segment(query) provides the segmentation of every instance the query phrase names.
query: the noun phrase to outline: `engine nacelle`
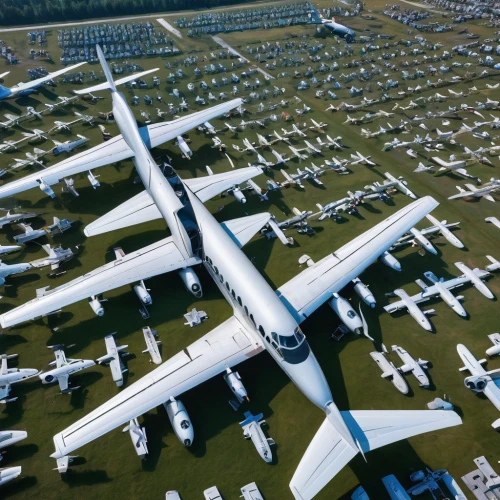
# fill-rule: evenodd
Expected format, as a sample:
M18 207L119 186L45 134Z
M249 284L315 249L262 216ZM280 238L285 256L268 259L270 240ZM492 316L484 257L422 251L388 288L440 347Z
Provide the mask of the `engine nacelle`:
M400 272L402 270L400 262L391 254L387 251L385 251L379 258L379 259L382 263L396 271Z
M361 334L363 330L363 324L361 319L359 316L351 306L348 301L336 293L334 293L332 299L330 299L328 303L329 305L349 330L357 334Z
M366 304L372 308L374 308L376 304L376 301L373 295L373 293L369 290L368 286L363 283L359 278L353 280L354 285L354 290L358 295Z
M234 372L227 366L226 373L223 378L229 387L240 403L241 403L245 400L249 402L249 400L246 389L243 384L240 376L238 372Z
M179 440L186 446L190 446L192 444L194 437L194 430L189 416L184 405L181 401L171 397L169 401L163 403L174 431Z
M54 198L56 197L55 193L49 185L45 183L46 182L42 179L38 179L37 181L42 192L43 192L52 198Z
M238 202L243 204L246 203L246 198L245 196L239 187L236 187L230 191L230 194L232 194Z
M148 289L146 287L143 280L141 280L140 284L134 286L134 290L139 299L143 304L147 305L151 305L152 303L152 298L150 294Z
M201 284L197 275L191 267L187 267L187 268L179 270L179 274L183 281L187 289L197 298L202 298L202 291Z
M97 297L96 296L92 296L89 300L89 304L92 309L97 316L102 317L104 314L104 309L101 303Z
M484 391L489 381L491 381L491 378L486 376L469 376L464 379L465 386L471 390L476 393L480 393Z

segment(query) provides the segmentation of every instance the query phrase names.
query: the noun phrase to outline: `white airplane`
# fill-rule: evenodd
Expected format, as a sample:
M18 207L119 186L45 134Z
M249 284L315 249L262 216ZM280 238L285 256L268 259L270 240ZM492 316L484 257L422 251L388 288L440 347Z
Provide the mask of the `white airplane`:
M35 268L42 268L50 265L52 271L58 269L61 264L73 258L75 255L73 251L70 248L64 249L60 246L53 249L50 244L42 245L42 249L47 253L47 257L43 257L30 262L31 266Z
M294 146L289 146L290 151L291 149L292 154L291 158L295 157L299 159L299 161L305 160L309 157L308 156L300 152L303 150L299 150L293 147Z
M43 384L49 384L58 382L61 393L70 393L80 387L69 387L69 377L73 374L93 366L96 364L93 360L73 359L66 359L64 349L64 345L58 344L59 345L48 346L48 348L53 350L55 355L55 361L50 362L48 366L55 366L55 368L46 372L39 373L39 377Z
M22 473L22 467L20 466L16 466L14 467L0 468L0 486L7 483L16 478Z
M376 351L370 353L370 355L375 362L376 362L383 373L382 373L381 377L385 379L390 379L391 383L403 394L407 394L409 392L409 388L406 381L394 364L390 361L388 361L384 354Z
M403 246L410 244L414 245L415 240L416 238L414 232L410 231L410 232L400 238L393 246L395 248ZM441 228L436 225L430 227L419 230L417 230L424 239L428 242L427 236L436 234L441 232ZM448 222L443 220L441 224L436 218L436 222L440 224L446 229L457 226L461 223L458 222L454 223L446 223ZM458 248L463 248L463 244L451 233L452 237L454 237L462 246Z
M486 220L484 221L492 223L495 226L500 229L500 220L496 217L488 217L484 219Z
M5 153L11 151L17 150L18 149L18 145L25 141L26 139L27 138L23 138L16 141L7 140L2 143L0 143L0 153Z
M408 311L424 329L431 331L431 326L424 314L432 314L434 310L423 312L418 308L417 304L427 301L432 297L439 295L459 316L464 317L467 315L463 307L459 302L462 296L455 297L451 294L450 290L472 282L478 291L490 299L493 295L483 282L481 283L486 289L481 286L478 287L476 280L480 280L486 278L490 273L485 270L477 269L472 270L462 263L454 263L463 273L466 268L467 272L458 277L445 281L439 280L433 273L429 272L424 273L427 278L434 284L429 286L419 278L416 282L422 289L422 292L410 297L402 290L395 290L394 293L402 299L383 307L387 312L392 313L404 309L408 309Z
M276 162L272 165L274 166L286 163L287 161L286 155L282 155L276 151L275 150L271 150L271 153L275 156L276 160Z
M0 259L0 286L5 284L5 278L9 276L19 274L32 269L32 264L28 263L5 264Z
M135 418L130 420L129 424L121 432L127 432L128 430L137 455L142 459L144 459L148 453L147 440L145 428L140 426L137 418Z
M354 40L356 35L355 31L342 24L336 22L334 18L330 19L324 19L318 11L310 4L311 11L310 16L313 23L317 24L321 24L329 31L334 35L344 39L348 43L352 43Z
M31 132L22 132L22 135L30 142L34 142L38 141L47 140L46 134L47 133L42 130L38 129L33 129L33 131Z
M51 112L60 107L61 107L69 105L79 99L79 97L77 96L68 97L62 96L58 96L59 101L57 101L53 104L49 104L47 103L44 105L48 108L49 112Z
M74 140L69 140L62 143L58 141L52 140L55 145L56 146L52 149L52 153L56 156L64 152L68 153L77 148L84 145L88 142L88 138L82 135L77 134L78 139Z
M273 142L277 142L279 141L284 142L290 145L291 144L289 139L285 136L285 137L281 135L275 130L273 132L274 137L275 135L276 140L273 140Z
M0 432L0 450L23 440L27 438L28 435L26 431L6 430ZM0 461L2 460L2 456L0 453Z
M16 225L25 232L21 233L23 234L13 236L17 244L18 242L23 244L29 241L32 241L43 236L47 235L45 229L39 229L35 230L28 224L20 223Z
M488 335L488 337L493 344L494 345L486 350L486 354L491 357L500 354L500 334L498 333L495 333Z
M125 366L121 358L130 354L124 350L129 346L127 345L117 346L115 341L114 334L110 334L104 337L107 352L105 356L99 357L95 362L102 365L104 364L110 366L113 380L119 388L123 385L123 374L128 371Z
M14 126L18 125L22 118L22 116L15 115L9 114L5 114L3 115L6 119L6 121L2 122L0 120L0 128L3 129L8 129Z
M426 217L434 226L425 229L421 231L423 234L431 234L436 230L440 232L442 236L444 236L447 241L453 245L458 248L464 248L463 243L451 232L449 228L457 226L460 223L449 223L445 220L439 222L433 215L429 214ZM423 232L427 230L426 233Z
M265 420L262 420L264 414L253 415L250 411L244 412L245 420L238 424L243 428L243 432L245 439L250 439L254 445L261 458L267 463L271 463L273 458L270 447L275 445L274 439L266 437L262 429L262 425L267 425Z
M55 78L56 77L73 70L86 63L82 62L48 74L46 76L24 83L20 83L15 86L10 88L0 85L0 99L5 99L25 96L35 92L37 87L46 82Z
M48 154L48 151L43 150L35 147L33 153L26 153L26 159L22 159L14 158L16 163L11 165L10 168L13 170L15 170L35 165L45 168L44 163L39 159Z
M158 347L161 343L161 341L157 340L157 334L150 329L150 327L143 327L143 333L145 340L147 348L141 352L145 353L149 353L151 357L151 361L155 364L161 364L162 360L160 352Z
M464 385L476 394L483 393L493 404L500 412L500 370L487 371L481 366L487 362L486 359L477 360L464 344L457 344L457 351L464 364L458 371L469 371L471 375L464 379ZM491 424L496 431L500 428L500 419L498 419Z
M304 270L275 292L240 249L270 220L270 214L259 214L219 224L202 203L233 185L242 183L262 170L236 169L224 174L194 178L195 182L180 179L172 168L168 170L169 182L165 182L163 171L154 162L123 96L117 92L102 51L96 46L111 94L116 122L133 153L136 169L145 186L146 190L87 227L91 234L95 227L105 231L163 217L172 233L169 237L92 271L0 316L0 324L5 328L58 309L102 292L157 275L202 263L233 308L234 315L154 370L54 437L55 449L52 458L62 458L81 446L215 376L266 350L310 401L324 412L325 420L311 443L290 484L291 489L297 498L311 499L357 454L418 434L460 424L462 419L451 411L366 411L341 413L334 403L328 383L299 326L310 315L357 276L402 235L438 205L431 197L424 197L406 206L343 247ZM187 217L179 218L179 210ZM140 203L145 209L137 210Z
M327 127L328 125L327 123L323 122L317 122L313 119L311 117L310 121L311 119L312 126L309 127L310 130L313 130L319 132L323 132L323 128Z
M40 372L35 369L28 369L8 368L8 360L17 357L17 354L8 355L5 354L1 355L0 380L0 403L6 403L17 400L17 397L11 398L8 397L10 393L12 384L28 379L36 375Z
M350 154L353 161L349 164L353 165L361 163L362 164L372 166L376 166L376 163L371 160L371 156L366 157L361 154L362 153L356 152L356 154Z
M466 198L479 198L483 197L489 201L496 202L491 193L495 192L500 189L500 181L493 178L489 181L491 182L486 183L479 187L475 187L474 185L470 184L464 184L469 189L468 191L458 186L459 194L448 197L448 199Z
M163 403L165 409L174 431L177 437L182 444L187 447L191 446L194 439L194 430L190 418L184 405L181 400L177 400L171 395L169 400Z
M392 351L397 353L401 360L404 364L397 369L404 374L411 372L417 378L418 382L421 387L428 388L430 384L427 374L423 371L428 369L428 363L430 362L420 359L416 360L405 350L402 347L395 345L392 346Z

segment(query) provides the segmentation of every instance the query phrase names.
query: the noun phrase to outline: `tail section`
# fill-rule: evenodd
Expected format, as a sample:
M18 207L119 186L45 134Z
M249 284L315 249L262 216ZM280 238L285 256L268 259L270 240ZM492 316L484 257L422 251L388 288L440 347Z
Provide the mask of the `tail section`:
M111 71L105 59L104 53L102 51L101 47L98 45L96 45L96 49L100 64L101 64L108 86L108 87L111 91L112 92L116 92L116 88L112 75Z
M324 421L308 447L290 483L291 490L296 500L311 500L360 450L364 453L413 436L461 424L461 419L455 412L449 411L426 410L408 411L348 411L340 412L344 425L346 425L360 449L352 447L339 431L333 421L328 418Z

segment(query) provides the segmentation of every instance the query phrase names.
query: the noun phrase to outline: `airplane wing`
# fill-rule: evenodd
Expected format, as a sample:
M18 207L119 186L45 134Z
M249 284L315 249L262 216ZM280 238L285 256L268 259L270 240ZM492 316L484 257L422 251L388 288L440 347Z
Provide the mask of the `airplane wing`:
M419 434L461 424L461 419L455 412L422 410L410 411L383 411L341 411L342 417L353 433L364 453L397 441L405 439ZM326 418L314 437L300 462L290 483L291 490L297 500L311 500L358 452L348 445Z
M80 66L87 63L85 62L81 62L54 72L47 75L38 79L28 82L24 83L20 83L12 88L17 92L35 87L43 83L63 74L75 69Z
M65 177L71 176L106 165L119 162L132 157L133 152L120 134L106 142L78 154L40 172L31 174L4 185L0 187L0 198L8 197L32 188L39 187L39 182L41 178L49 186L57 183ZM183 117L170 122L164 122L150 125L139 129L142 139L148 148L154 148L170 140L211 119L227 112L241 104L241 99L234 99L227 102Z
M434 209L438 204L432 197L427 196L411 203L339 249L306 269L278 289L276 293L294 317L300 323L331 297L333 293L339 291L362 272L400 237L417 223L428 213Z
M184 184L203 202L205 202L219 194L262 173L261 167L246 167L226 172L202 177L187 179L183 179Z
M162 218L162 214L147 191L143 191L115 208L85 227L84 231L87 236L92 236L153 220ZM185 185L204 202L223 192L262 173L262 169L258 167L247 167L227 172L184 180Z
M261 340L251 335L234 315L227 320L145 376L69 427L54 436L55 452L51 457L60 458L89 442L143 414L173 397L176 397L211 378L224 372L227 367L232 367L250 358L264 350Z
M34 299L0 316L0 323L4 328L54 312L65 306L122 286L158 275L201 263L200 258L194 257L185 260L176 245L172 237L168 237L115 260L52 290L44 290Z
M69 375L67 374L61 374L63 375L58 375L57 378L60 389L60 390L63 394L68 389L69 385Z

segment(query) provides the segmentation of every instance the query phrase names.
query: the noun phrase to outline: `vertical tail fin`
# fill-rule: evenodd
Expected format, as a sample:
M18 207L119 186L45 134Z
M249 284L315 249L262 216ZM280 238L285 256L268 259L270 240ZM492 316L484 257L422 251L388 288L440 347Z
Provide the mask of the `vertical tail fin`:
M98 57L108 84L111 91L112 92L116 92L116 88L114 80L113 80L111 71L105 59L104 53L102 51L101 47L98 45L96 45L96 49Z

